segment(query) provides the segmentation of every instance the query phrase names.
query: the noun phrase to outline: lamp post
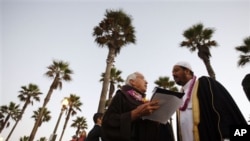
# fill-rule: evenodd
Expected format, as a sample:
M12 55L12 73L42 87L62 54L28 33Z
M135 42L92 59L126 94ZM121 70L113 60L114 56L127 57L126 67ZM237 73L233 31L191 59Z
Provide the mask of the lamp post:
M56 132L60 121L63 113L67 108L68 104L68 99L66 98L64 98L61 103L62 104L61 111L58 118L56 125L52 134L49 140L51 141L55 141L57 136Z

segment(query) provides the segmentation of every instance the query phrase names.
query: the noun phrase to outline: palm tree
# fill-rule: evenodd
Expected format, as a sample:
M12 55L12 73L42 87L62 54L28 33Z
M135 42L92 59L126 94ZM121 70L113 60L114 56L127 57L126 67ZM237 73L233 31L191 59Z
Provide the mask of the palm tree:
M178 89L175 85L175 81L171 81L169 77L165 76L166 77L159 77L158 80L157 79L154 83L159 87L164 89L168 89L172 91L176 91L177 93ZM171 116L170 120L170 124L172 131L173 134L173 130L172 126L173 128L172 118ZM172 135L173 137L175 136L173 135Z
M0 109L0 129L1 129L4 123L4 115L1 109L2 109L1 106L2 107L1 105Z
M104 46L108 47L108 53L106 61L106 65L105 76L103 82L100 99L98 108L98 112L99 112L103 113L105 109L106 97L108 89L111 68L114 62L116 56L119 54L122 47L130 43L135 43L135 31L133 26L132 25L132 21L130 16L129 16L121 10L116 11L110 10L106 10L105 18L99 23L99 25L94 27L93 37L94 36L96 36L95 41L100 47L104 47Z
M77 136L81 130L87 129L88 127L87 122L85 117L81 116L82 117L77 116L75 120L73 120L73 124L72 122L71 127L76 128L75 136L76 135Z
M23 101L24 103L24 104L22 108L20 116L17 120L15 124L11 130L9 134L6 139L6 141L8 141L11 135L19 122L22 118L22 116L24 113L26 109L29 104L33 105L33 100L38 101L39 103L40 99L39 95L42 94L39 89L37 85L31 83L27 86L22 86L21 89L23 89L19 91L20 95L19 93L18 97L22 103Z
M109 105L112 99L115 89L115 85L116 83L118 88L121 87L120 83L124 82L124 81L121 76L122 71L118 70L114 67L111 68L109 83L109 93L107 103L105 104L105 108L106 110ZM101 77L100 82L103 82L104 81L105 73L102 73L101 75L102 79Z
M62 103L62 105L60 113L58 118L54 129L52 134L51 139L50 141L55 141L57 136L56 132L58 127L61 120L62 114L63 114L66 109L67 111L68 103L68 98L64 98L61 103Z
M28 141L29 139L29 137L28 136L24 136L19 139L21 141Z
M183 35L186 39L186 40L181 42L180 46L183 47L185 46L186 47L192 52L198 50L198 57L203 61L205 65L207 70L210 77L215 79L215 73L211 65L210 60L211 55L210 50L210 48L214 46L214 47L217 46L217 42L215 40L211 40L212 36L214 32L214 29L210 28L204 28L203 24L201 23L197 23L199 24L194 25L188 29L184 31Z
M70 94L70 96L68 98L68 109L67 114L63 128L59 141L62 141L62 138L64 134L67 124L71 116L73 116L77 114L77 111L81 111L80 106L81 108L82 104L80 100L80 97L75 95L76 94Z
M46 68L50 69L44 74L48 77L53 79L53 81L47 94L44 100L44 102L41 111L38 116L33 128L30 135L29 140L29 141L33 141L39 125L39 122L41 119L47 104L48 104L49 101L53 92L53 90L58 89L56 88L62 89L62 82L65 81L70 81L72 80L70 75L74 72L70 69L69 68L69 64L66 62L60 61L56 61L54 60L52 65L51 65Z
M234 48L241 53L239 57L238 64L237 62L238 66L242 66L242 67L246 65L248 63L250 63L250 36L246 37L243 41L243 45L241 45ZM250 74L245 74L247 75L243 78L242 83L243 89L249 101L250 101ZM250 120L247 121L250 122Z
M42 117L40 121L39 122L38 119L38 117L41 112L42 112L42 108L38 108L38 110L37 111L33 111L32 119L33 117L37 123L37 121L38 121L39 125L38 123L39 127L38 125L39 128L41 126L43 122L49 122L51 118L51 114L50 116L51 112L46 108L44 109ZM43 138L39 138L41 139L37 141L43 141L47 139L45 137L41 137Z
M50 121L51 117L50 113L52 113L46 108L45 108L41 119L42 120L38 121L38 117L41 112L42 112L42 108L38 108L38 110L37 111L33 111L32 119L33 117L37 123L37 120L39 124L39 128L41 126L43 122L47 122Z
M176 91L177 93L178 89L175 85L175 82L170 80L170 78L166 76L164 77L159 77L158 80L157 79L154 83L159 87L163 88L164 89L168 89L172 91Z
M47 141L46 137L42 137L38 140L36 141Z
M10 123L9 124L9 120L10 118L16 121L20 116L21 110L19 108L20 105L13 102L10 102L9 105L10 106L4 105L0 107L0 111L4 117L3 118L0 130L0 134L2 131L5 127L5 125L7 129L8 128Z
M240 46L235 47L236 50L242 53L239 57L240 58L238 62L238 66L243 66L247 64L248 63L250 63L250 36L248 37L246 37L243 42L244 42L244 44Z

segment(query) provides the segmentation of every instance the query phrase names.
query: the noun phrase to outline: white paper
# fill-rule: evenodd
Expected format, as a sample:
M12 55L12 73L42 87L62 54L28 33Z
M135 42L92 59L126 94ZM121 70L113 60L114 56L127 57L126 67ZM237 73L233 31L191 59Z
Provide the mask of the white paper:
M145 116L144 115L143 119L147 119L159 122L163 124L166 124L167 122L178 108L182 105L183 102L181 98L184 94L182 93L175 92L167 90L162 89L160 88L156 88L154 93L151 99L152 100L159 100L159 109L155 110L151 115ZM160 92L158 91L159 89L160 91ZM176 94L178 95L175 95Z

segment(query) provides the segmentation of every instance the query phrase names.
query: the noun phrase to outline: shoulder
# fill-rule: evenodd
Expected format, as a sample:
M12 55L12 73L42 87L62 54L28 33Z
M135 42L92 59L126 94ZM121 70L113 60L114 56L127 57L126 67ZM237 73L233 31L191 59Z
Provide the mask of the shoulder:
M202 80L211 79L210 77L206 76L202 76L198 78L198 80Z
M202 76L198 78L199 84L202 84L206 83L204 84L211 83L215 84L216 82L216 84L220 83L216 80L210 77L206 76Z
M123 91L121 90L117 90L113 98L114 99L119 100L124 99L128 99L128 95ZM113 100L112 99L112 101L113 101Z

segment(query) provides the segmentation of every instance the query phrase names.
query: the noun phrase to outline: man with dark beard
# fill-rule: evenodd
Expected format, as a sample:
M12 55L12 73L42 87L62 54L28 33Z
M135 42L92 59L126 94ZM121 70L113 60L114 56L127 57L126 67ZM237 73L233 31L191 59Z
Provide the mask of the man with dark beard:
M182 89L185 94L183 97L183 104L177 112L177 131L178 141L222 141L229 140L230 136L230 127L233 125L247 125L247 123L238 107L229 93L219 82L209 77L203 76L197 79L190 64L186 62L179 62L174 65L172 72L173 77L175 81L178 85L182 86Z

